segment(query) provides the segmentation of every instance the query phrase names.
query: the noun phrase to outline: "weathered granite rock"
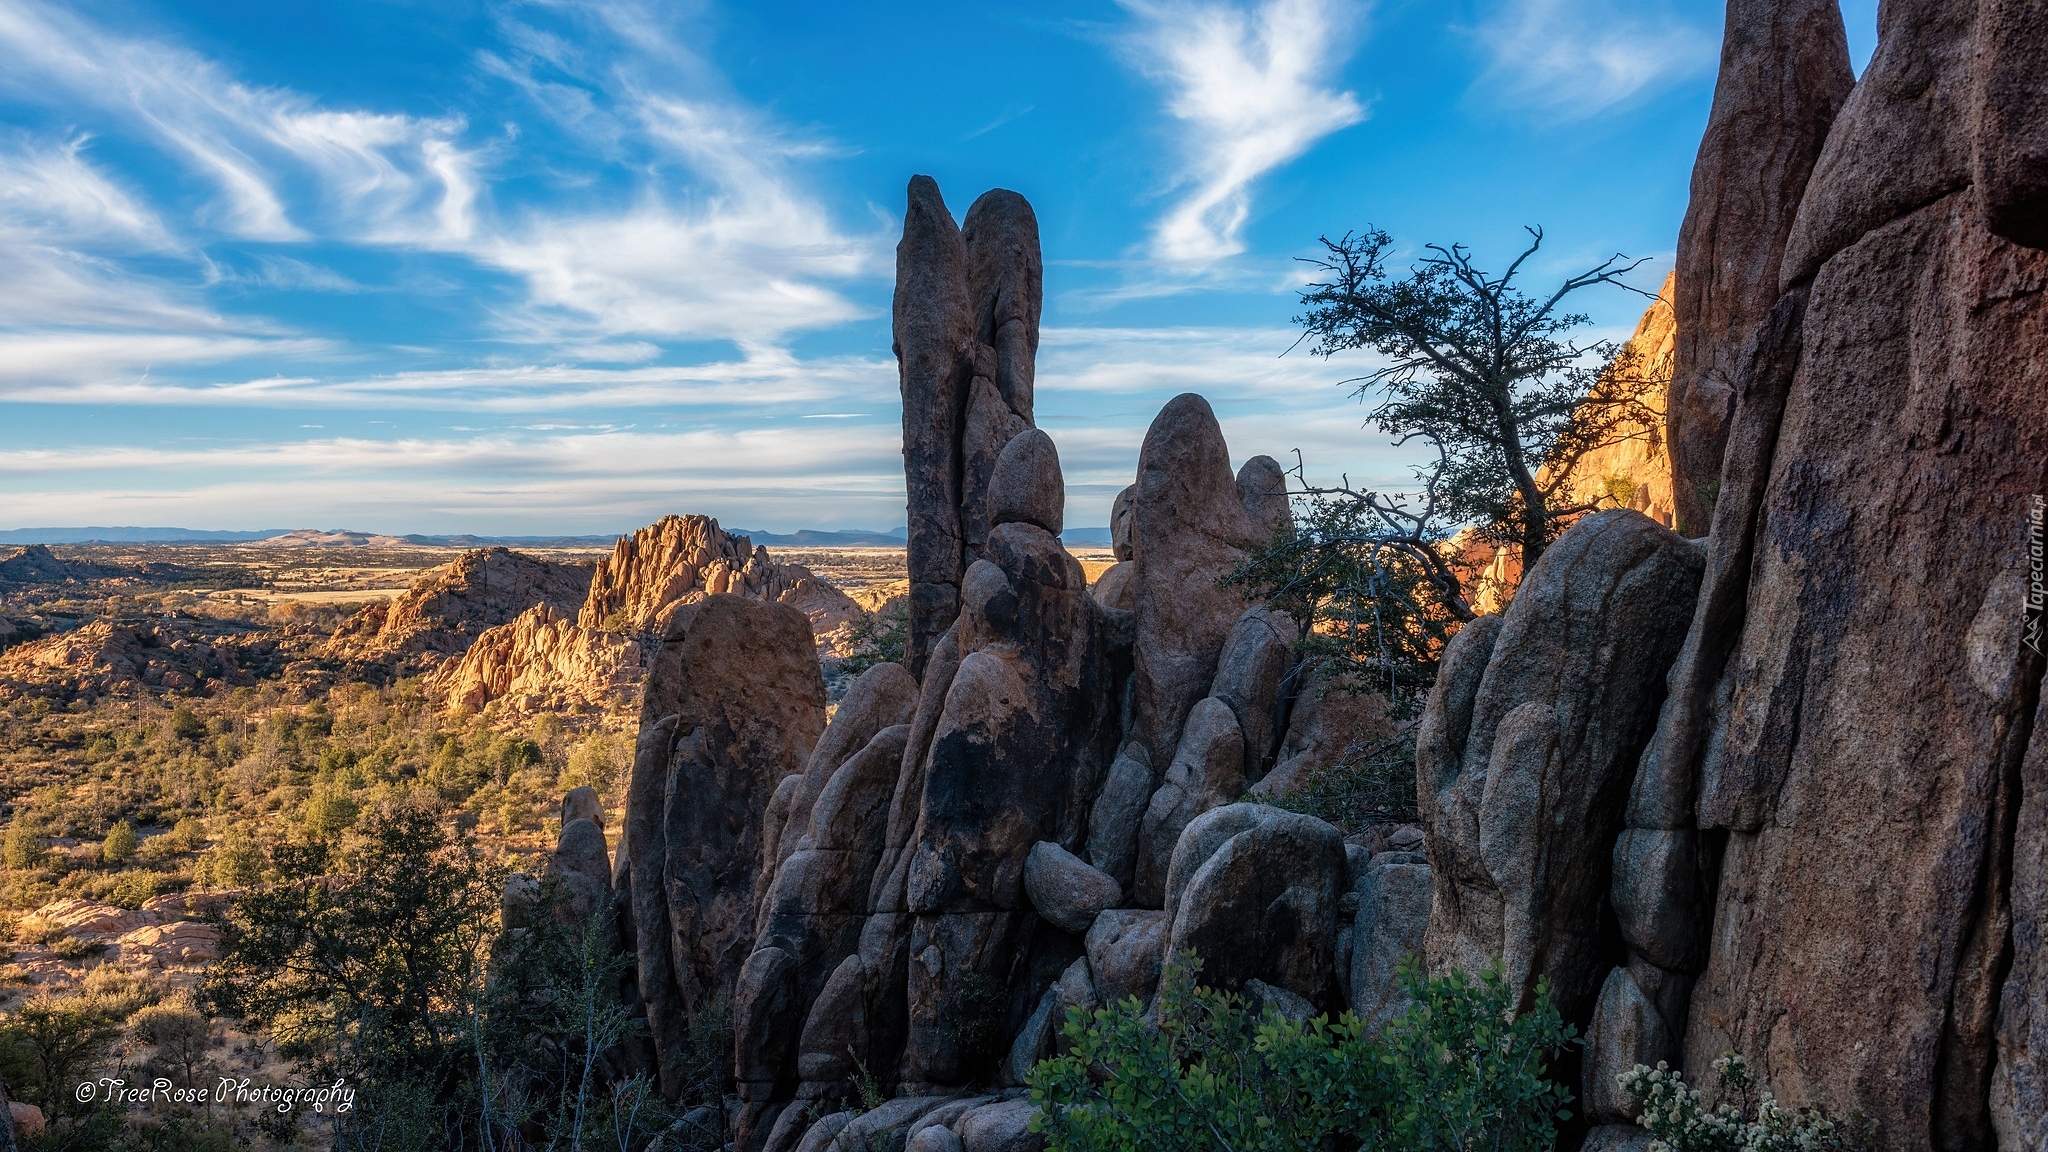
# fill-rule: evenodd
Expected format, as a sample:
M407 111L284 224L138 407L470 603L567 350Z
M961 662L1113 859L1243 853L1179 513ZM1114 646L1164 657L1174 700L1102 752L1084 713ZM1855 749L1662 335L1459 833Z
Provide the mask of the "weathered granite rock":
M1612 904L1623 936L1633 950L1661 968L1696 972L1703 962L1707 926L1704 915L1712 897L1701 866L1702 849L1697 834L1689 829L1625 829L1616 840L1613 850Z
M1149 1000L1159 984L1169 924L1165 911L1114 908L1099 915L1087 934L1085 948L1098 999L1105 1006L1133 997L1142 1002Z
M1881 47L1831 138L1800 215L1818 266L1760 517L1746 617L1702 767L1700 825L1729 828L1707 967L1695 990L1685 1044L1689 1068L1731 1049L1745 1052L1783 1098L1866 1112L1882 1125L1884 1148L1982 1146L1994 1137L1985 1100L1994 1069L1993 1020L2006 952L2005 861L2012 858L2013 773L2027 739L2035 657L2023 647L2026 520L2048 453L2040 366L2048 346L2048 257L1994 237L1966 191L1920 205L1894 203L1957 151L1950 98L1967 73L1970 48L1944 40L1959 17L1948 7L1887 7ZM1868 231L1840 246L1820 242L1869 217ZM1925 135L1929 153L1893 156Z
M1202 397L1185 393L1168 402L1151 424L1141 450L1132 521L1132 539L1136 566L1134 735L1146 744L1155 763L1171 763L1189 710L1208 692L1224 642L1249 603L1241 592L1220 586L1219 579L1241 564L1250 550L1271 542L1264 526L1246 511L1248 502L1262 505L1270 497L1259 492L1248 496L1230 470L1228 450L1212 409ZM1246 472L1262 479L1265 472L1247 465Z
M1618 1077L1640 1063L1654 1068L1662 1061L1676 1066L1678 1047L1675 1036L1656 1006L1644 994L1626 967L1612 968L1601 988L1587 1035L1585 1060L1582 1069L1581 1097L1586 1116L1596 1124L1632 1122L1642 1112L1642 1102L1619 1088Z
M1135 552L1132 534L1137 492L1136 484L1125 487L1119 492L1113 504L1110 524L1113 556L1119 562L1134 560Z
M908 1084L955 1084L976 1073L977 1063L1000 1055L959 1021L990 1016L992 993L1017 1001L1014 1029L1038 996L1036 966L1049 925L1030 914L1024 890L1025 863L1035 843L1049 840L1070 851L1081 846L1088 810L1118 738L1100 611L1089 598L1079 564L1041 526L1008 522L989 532L988 559L975 562L963 584L963 606L956 633L961 656L930 739L912 852L904 875L902 905L910 914L906 992L908 1021L901 1075ZM863 942L863 959L880 963Z
M1733 379L1739 355L1752 330L1780 297L1780 262L1802 195L1833 122L1854 84L1839 4L1831 0L1737 0L1729 5L1713 104L1692 172L1691 199L1679 234L1674 299L1678 336L1667 406L1666 438L1672 464L1679 531L1688 536L1703 535L1710 526L1735 397Z
M1128 889L1133 881L1143 819L1156 785L1143 744L1132 742L1126 744L1112 763L1090 813L1086 849L1087 861L1115 881L1122 888Z
M1273 458L1261 455L1250 458L1239 470L1236 480L1244 510L1253 527L1253 538L1256 547L1263 547L1293 535L1293 520L1285 473Z
M1236 800L1243 793L1243 739L1233 712L1225 702L1211 697L1200 701L1188 715L1185 733L1178 742L1178 751L1149 802L1140 829L1132 899L1142 906L1158 906L1165 895L1168 869L1184 829L1200 814Z
M970 207L961 229L967 256L968 297L977 344L993 352L993 371L990 378L1008 408L1029 425L1033 418L1035 365L1043 291L1043 272L1038 226L1033 209L1022 195L1005 189L993 189L982 194Z
M328 644L332 654L357 657L396 656L408 669L429 670L446 658L461 655L485 630L509 623L532 606L546 604L558 615L573 615L584 600L592 581L592 569L583 564L557 563L499 547L467 551L455 560L419 575L402 595L389 602L364 607L338 629Z
M1129 561L1120 561L1104 571L1098 576L1092 589L1092 594L1097 603L1107 607L1129 612L1134 610L1136 602L1135 564Z
M1421 960L1433 899L1430 868L1410 854L1389 852L1374 857L1356 880L1353 890L1358 898L1350 964L1344 978L1349 1006L1366 1025L1378 1029L1405 1011L1411 1005L1397 978L1403 959Z
M2039 63L2048 53L2048 23L2038 5L2025 0L1989 0L1979 5L1974 103L1973 182L1985 209L1987 226L1995 235L2038 249L2048 248L2048 126L2048 91L2040 82Z
M957 615L959 583L966 565L959 497L962 472L958 431L965 417L966 392L973 375L974 318L967 296L967 249L933 179L916 175L909 184L902 240L899 244L892 314L894 350L899 364L909 523L907 550L910 616L906 663L912 676L922 676L931 648Z
M989 517L992 524L1019 523L1033 524L1057 536L1062 531L1065 489L1057 452L1049 435L1033 427L1017 434L1005 445L995 467L990 492Z
M561 820L564 825L579 819L588 819L601 828L605 825L605 817L600 796L594 787L584 785L569 790L564 796L561 806Z
M779 834L778 862L801 848L810 823L812 810L824 788L849 758L871 743L879 731L910 722L915 713L919 687L900 664L880 662L862 673L848 690L825 733L813 751L787 808L787 829Z
M784 834L799 844L775 872L757 918L756 952L775 951L786 985L760 985L758 994L770 998L767 1006L755 1007L748 998L756 992L743 979L735 1000L735 1041L742 1060L737 1078L764 1098L784 1099L796 1090L796 1081L838 1081L849 1075L847 1045L865 1052L865 1037L845 1034L865 1015L865 974L855 954L868 909L868 897L885 842L887 809L911 728L900 724L882 730L834 772L811 809L806 830ZM857 980L853 989L827 987L833 980ZM830 1003L837 1015L820 1016L821 1006Z
M1700 549L1630 509L1591 514L1567 531L1529 572L1500 627L1471 700L1469 726L1457 724L1471 681L1471 663L1488 638L1476 621L1451 646L1418 735L1418 768L1436 897L1426 948L1431 969L1478 969L1499 957L1519 997L1531 996L1538 976L1549 976L1557 1004L1568 1022L1586 1021L1600 982L1614 962L1599 928L1610 880L1610 857L1633 771L1654 722L1665 676L1690 620L1702 564ZM1464 745L1454 770L1449 752Z
M1997 1024L1998 1058L1987 1100L1999 1148L2039 1148L2048 1142L2048 949L2044 949L2048 925L2048 856L2037 850L2014 851L2009 896L2011 908L2011 964L2002 992ZM2030 741L2020 772L2021 798L2014 835L2015 846L2048 844L2048 739L2039 738L2048 732L2048 701L2037 706L2033 720L2036 737Z
M1083 956L1075 959L1046 991L1012 1044L1005 1070L1009 1083L1024 1085L1033 1066L1043 1059L1066 1050L1072 1045L1061 1035L1069 1012L1076 1008L1092 1013L1099 1004L1087 957Z
M1346 678L1335 682L1311 673L1293 693L1285 729L1273 757L1273 766L1249 790L1254 796L1277 797L1301 788L1310 774L1370 751L1395 735L1396 727L1389 714L1385 697Z
M627 803L626 842L631 912L639 948L638 991L644 1002L665 1090L676 1090L688 1022L728 999L754 937L753 918L767 878L762 872L761 820L781 779L801 770L824 727L824 690L808 621L793 608L732 595L714 595L683 610L672 621L644 691L640 731Z
M1110 876L1054 843L1041 841L1032 847L1025 864L1024 883L1032 908L1046 919L1070 932L1085 933L1103 910L1115 906L1123 896L1121 886Z
M548 865L548 872L563 888L566 901L557 911L557 916L568 925L584 925L600 912L610 909L612 867L607 843L600 827L590 818L578 818L564 824L554 853Z
M1242 737L1244 763L1242 773L1246 781L1258 781L1271 763L1279 733L1282 682L1296 664L1294 646L1299 638L1299 628L1286 612L1254 607L1239 618L1226 640L1210 690L1210 696L1227 704L1236 718Z
M447 661L427 682L454 709L480 710L493 701L515 701L523 712L601 708L632 699L644 677L646 656L644 646L623 633L587 630L546 602L535 605L509 623L483 631L457 660Z
M1210 812L1189 826L1174 859L1173 877L1188 876L1183 889L1173 893L1168 955L1193 950L1202 960L1201 982L1235 991L1257 978L1324 1007L1340 999L1333 969L1338 907L1347 868L1342 835L1336 828L1316 818L1263 805L1241 804ZM1240 828L1204 855L1210 828Z
M967 1114L957 1123L956 1128L966 1152L1043 1152L1044 1138L1029 1130L1029 1121L1036 1110L1029 1100L1015 1099L985 1105Z

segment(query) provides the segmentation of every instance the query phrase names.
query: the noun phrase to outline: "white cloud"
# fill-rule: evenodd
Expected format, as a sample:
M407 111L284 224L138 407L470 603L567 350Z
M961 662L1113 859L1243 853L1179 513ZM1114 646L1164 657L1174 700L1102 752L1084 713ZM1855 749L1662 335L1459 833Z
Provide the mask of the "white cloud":
M1242 232L1250 212L1251 187L1259 177L1299 157L1323 137L1362 120L1367 112L1355 95L1332 86L1346 55L1358 11L1344 0L1268 0L1249 10L1223 3L1122 1L1139 20L1123 44L1129 60L1167 92L1167 111L1182 124L1183 169L1177 183L1186 189L1155 227L1154 241L1159 257L1178 264L1203 266L1243 252Z
M1478 41L1491 60L1478 85L1492 90L1502 103L1550 118L1578 119L1592 116L1691 77L1711 73L1716 65L1719 40L1715 30L1692 24L1661 2L1623 6L1610 0L1506 0L1477 30Z
M338 360L345 351L320 341L170 334L31 333L0 334L0 401L23 403L81 403L179 406L521 412L657 407L779 409L813 409L822 403L891 403L898 387L893 361L853 356L800 359L778 349L755 349L745 358L685 366L602 367L579 364L519 364L367 375L282 376L193 382L175 378L151 378L139 371L141 365L203 364L256 355Z
M92 108L116 118L214 183L219 198L206 218L222 230L242 238L282 241L306 238L308 226L374 241L460 239L473 183L467 155L452 143L466 128L460 117L430 118L324 109L302 93L244 85L199 53L160 42L124 38L60 8L30 0L0 0L0 51L11 59L1 84L23 101ZM311 190L300 205L286 205L296 187Z
M669 512L713 514L730 524L784 528L817 525L821 507L854 523L891 524L902 519L903 497L900 451L892 430L815 424L755 428L709 428L673 433L607 431L538 436L490 435L461 439L372 440L340 437L265 444L42 449L0 456L0 501L18 517L31 508L38 523L92 522L138 516L157 522L245 525L347 524L387 531L600 532L629 530ZM105 481L82 486L70 482L82 476Z

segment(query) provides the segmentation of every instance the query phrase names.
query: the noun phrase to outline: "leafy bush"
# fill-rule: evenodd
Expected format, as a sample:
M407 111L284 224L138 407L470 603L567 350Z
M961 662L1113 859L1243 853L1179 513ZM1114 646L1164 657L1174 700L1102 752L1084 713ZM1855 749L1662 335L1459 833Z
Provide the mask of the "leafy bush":
M133 825L126 819L115 823L108 831L101 845L101 856L103 861L110 864L124 864L133 858L139 845L139 839Z
M1713 1068L1737 1099L1708 1109L1697 1089L1687 1088L1681 1075L1661 1060L1655 1069L1640 1064L1618 1077L1621 1088L1644 1104L1638 1122L1652 1133L1650 1152L1846 1152L1864 1147L1874 1127L1857 1114L1838 1122L1819 1109L1786 1109L1770 1093L1763 1093L1752 1107L1750 1097L1755 1084L1741 1055L1730 1052L1714 1061Z
M49 856L41 829L30 821L18 816L10 825L4 839L0 841L0 859L10 871L29 871L42 867Z
M1516 1013L1514 994L1496 969L1429 979L1411 961L1400 977L1415 1006L1375 1035L1352 1014L1300 1023L1283 1018L1272 1006L1255 1018L1236 995L1196 985L1197 959L1185 954L1162 974L1156 1020L1133 997L1092 1014L1072 1009L1064 1030L1073 1050L1035 1066L1028 1079L1041 1113L1032 1122L1054 1152L1290 1152L1342 1136L1368 1152L1487 1148L1536 1152L1552 1147L1569 1096L1546 1076L1547 1061L1576 1038L1550 1001L1547 983L1539 983L1534 1005Z

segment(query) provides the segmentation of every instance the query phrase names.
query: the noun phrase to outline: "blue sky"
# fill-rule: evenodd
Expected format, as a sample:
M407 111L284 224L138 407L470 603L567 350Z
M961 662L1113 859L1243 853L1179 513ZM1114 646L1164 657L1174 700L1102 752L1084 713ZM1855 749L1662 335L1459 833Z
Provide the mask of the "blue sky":
M622 531L674 511L762 529L887 527L904 521L888 306L904 184L913 172L935 175L957 218L989 186L1018 189L1038 210L1047 265L1037 416L1062 449L1072 524L1103 524L1157 406L1181 390L1211 397L1237 457L1303 451L1313 474L1396 482L1407 470L1337 383L1355 366L1289 354L1295 291L1318 234L1377 224L1408 248L1459 239L1498 266L1533 223L1549 236L1533 276L1550 280L1618 251L1651 258L1638 277L1651 290L1668 270L1718 53L1720 5L1694 0L1291 0L934 5L835 3L140 2L0 0L0 525L125 524L521 534ZM1626 331L1642 302L1619 291L1583 300L1603 330ZM1873 46L1874 0L1846 7L1858 67Z

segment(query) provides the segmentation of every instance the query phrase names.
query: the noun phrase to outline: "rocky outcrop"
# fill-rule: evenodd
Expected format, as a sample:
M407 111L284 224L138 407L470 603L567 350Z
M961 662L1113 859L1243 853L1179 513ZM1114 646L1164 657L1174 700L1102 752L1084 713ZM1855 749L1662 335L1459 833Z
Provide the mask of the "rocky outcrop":
M853 600L802 565L776 562L765 547L751 545L746 537L729 535L711 517L669 515L618 540L611 555L597 565L575 620L585 630L633 633L663 633L667 616L706 597L726 593L790 605L806 615L816 633L828 632L860 614Z
M1689 536L1701 536L1709 529L1735 401L1735 364L1750 333L1778 299L1781 262L1796 213L1826 137L1854 82L1840 7L1834 0L1735 0L1727 9L1719 75L1709 117L1692 172L1690 201L1678 238L1673 306L1679 331L1668 393L1667 420L1678 523L1663 522Z
M90 566L79 566L67 563L54 556L45 545L32 544L20 547L0 549L0 584L10 583L23 584L60 583L89 577L99 573Z
M712 987L731 987L736 1147L744 1152L788 1152L856 1141L876 1147L1034 1152L1030 1104L1016 1090L1034 1061L1062 1049L1066 1012L1155 993L1170 946L1193 949L1209 967L1204 978L1296 1013L1341 1004L1351 976L1338 968L1339 937L1352 938L1350 861L1339 830L1315 818L1236 801L1285 746L1297 757L1356 743L1344 708L1310 709L1288 742L1296 626L1217 588L1218 578L1289 527L1283 477L1271 459L1256 458L1234 476L1215 419L1199 396L1176 399L1156 424L1123 522L1123 594L1088 588L1080 564L1060 544L1066 492L1053 440L1028 424L1038 285L1035 227L1022 200L996 192L976 204L961 240L928 181L916 181L900 254L895 333L906 398L913 624L924 614L920 669L878 664L854 683L810 753L735 756L747 769L705 773L706 739L656 701L688 701L744 663L770 705L789 696L795 672L723 643L683 654L670 638L647 690L625 848L643 1000L658 1050L673 1053L682 1022ZM1368 932L1388 971L1415 918L1391 872ZM744 881L755 885L743 959L726 949ZM892 1099L858 1114L845 1107L863 1073ZM683 810L728 814L719 827L676 823ZM952 371L965 332L972 374ZM1138 647L1149 643L1155 661L1141 682ZM928 418L951 405L959 425Z
M452 708L476 710L494 700L505 700L522 711L578 711L627 704L636 696L644 670L644 649L627 634L584 629L546 603L526 610L511 623L483 632L458 661L447 665L433 680Z
M51 699L63 702L150 690L195 693L215 684L246 686L278 673L287 664L274 633L241 622L167 617L148 624L96 620L66 632L21 643L0 653L0 700L18 697Z
M1700 549L1631 510L1591 515L1565 532L1528 575L1495 636L1491 627L1469 626L1446 655L1418 734L1418 792L1423 794L1436 903L1426 942L1430 966L1475 969L1500 958L1510 984L1525 1001L1543 975L1567 1020L1583 1023L1613 958L1599 926L1609 884L1608 852L1620 831L1622 808L1637 760L1654 724L1665 674L1684 637L1701 571Z
M729 594L715 594L672 615L643 693L640 731L627 802L626 856L633 934L639 945L638 990L647 1008L664 1090L677 1089L682 1041L690 1024L728 1004L754 940L754 914L764 892L762 821L780 780L802 771L824 727L824 691L808 621L793 608Z
M459 657L485 630L507 624L534 605L547 604L558 616L574 615L591 586L592 570L585 565L547 561L498 546L465 552L454 561L424 573L397 599L363 608L337 630L328 647L333 655L361 659L394 659L412 671L433 669L451 657Z
M1346 887L1346 855L1341 833L1323 820L1259 804L1233 804L1207 812L1189 825L1176 847L1167 880L1168 956L1190 951L1203 958L1202 983L1236 991L1257 979L1325 1008L1343 1003L1334 968L1339 903Z
M934 181L919 175L910 182L892 313L901 391L909 524L910 625L907 662L913 675L922 676L934 645L959 612L961 583L970 564L983 556L993 521L988 499L997 458L1016 435L1032 426L1034 367L1043 292L1036 218L1022 196L1000 189L986 193L970 208L964 230L956 225Z
M1171 764L1191 707L1208 693L1223 645L1248 604L1242 592L1221 586L1220 579L1244 562L1250 551L1273 540L1273 483L1280 469L1269 457L1255 457L1234 477L1221 430L1206 399L1185 393L1168 402L1149 427L1140 455L1130 530L1135 563L1134 736L1146 745L1153 763Z
M457 661L442 664L429 683L454 708L479 709L496 700L522 711L601 710L631 703L645 674L650 655L676 614L712 595L730 594L789 606L804 614L820 644L861 612L852 599L802 565L776 562L765 547L751 547L746 537L727 534L708 516L669 516L620 539L590 577L588 593L572 619L554 603L536 604L511 622L481 633Z

